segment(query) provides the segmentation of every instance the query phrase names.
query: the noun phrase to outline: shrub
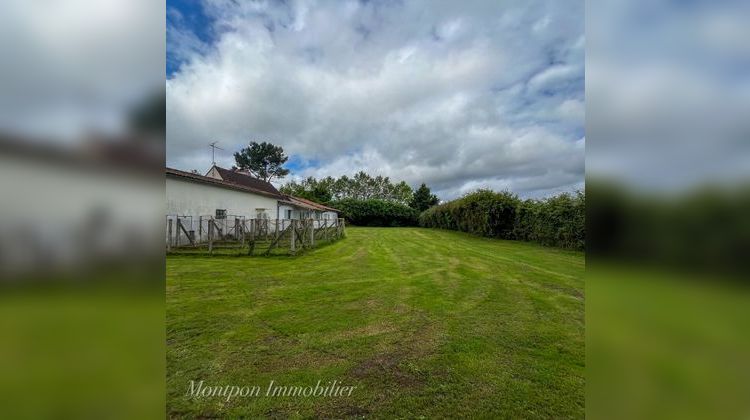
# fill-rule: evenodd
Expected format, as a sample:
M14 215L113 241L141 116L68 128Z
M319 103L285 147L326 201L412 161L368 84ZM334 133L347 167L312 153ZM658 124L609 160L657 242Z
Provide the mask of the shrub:
M480 190L456 200L428 209L419 216L420 226L462 231L481 236L537 242L544 245L581 250L585 248L585 195L580 191L576 195L564 194L543 200L522 200L507 191L498 193L487 190Z
M343 199L332 203L331 206L340 210L347 223L360 226L416 226L418 223L418 211L408 206L395 202L373 199L367 200Z

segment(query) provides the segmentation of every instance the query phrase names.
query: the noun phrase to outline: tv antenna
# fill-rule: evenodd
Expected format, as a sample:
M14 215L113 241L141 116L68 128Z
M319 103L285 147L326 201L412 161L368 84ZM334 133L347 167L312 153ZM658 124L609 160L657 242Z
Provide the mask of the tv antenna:
M216 145L218 142L219 141L215 141L209 144L210 145L208 146L212 148L212 165L214 165L216 164L215 159L215 149L224 150Z

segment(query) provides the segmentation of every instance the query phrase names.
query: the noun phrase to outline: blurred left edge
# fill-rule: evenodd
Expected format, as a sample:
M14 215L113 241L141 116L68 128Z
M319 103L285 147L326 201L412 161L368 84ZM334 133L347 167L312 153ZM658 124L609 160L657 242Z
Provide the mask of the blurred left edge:
M65 1L47 5L12 0L0 6L0 51L6 58L0 72L0 408L3 418L155 418L164 416L164 271L163 256L164 156L164 5L147 1L121 2Z
M101 149L129 147L122 144L96 145L93 155L79 154L20 143L10 143L5 138L0 143L0 190L3 194L0 229L0 369L0 393L7 418L66 416L86 416L107 417L128 412L140 418L147 412L159 415L163 398L164 344L163 256L159 241L163 225L155 213L163 203L162 173L140 160L112 162Z

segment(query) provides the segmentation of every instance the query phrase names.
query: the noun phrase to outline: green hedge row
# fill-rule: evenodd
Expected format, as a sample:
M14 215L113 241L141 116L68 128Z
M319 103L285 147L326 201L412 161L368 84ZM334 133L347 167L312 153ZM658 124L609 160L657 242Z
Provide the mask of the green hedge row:
M375 199L364 200L348 199L331 202L331 206L341 211L342 216L346 219L347 223L359 226L386 226L390 227L403 226L416 226L418 223L418 211L407 206L399 203Z
M655 193L601 181L593 183L589 180L586 188L592 198L587 210L587 222L590 234L587 242L587 254L600 260L609 259L616 261L658 266L675 267L688 272L701 272L711 274L707 278L718 279L727 275L731 277L736 276L746 282L750 277L750 198L750 184L704 186L677 192L672 191Z
M495 192L487 190L480 190L456 200L430 208L422 213L419 218L420 225L424 227L448 229L462 231L481 236L513 240L531 241L550 246L581 250L585 249L585 194L581 192L574 195L564 194L542 200L521 200L515 195L508 192Z

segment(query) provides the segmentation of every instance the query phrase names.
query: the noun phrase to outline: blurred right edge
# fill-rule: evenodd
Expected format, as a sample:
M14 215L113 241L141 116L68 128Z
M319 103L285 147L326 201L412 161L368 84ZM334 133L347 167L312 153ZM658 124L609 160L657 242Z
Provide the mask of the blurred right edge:
M662 2L603 0L587 2L587 129L587 283L586 287L587 371L587 417L594 419L750 418L750 274L750 80L749 5L738 2Z
M591 418L655 419L674 418L747 418L750 411L748 392L750 380L750 295L747 282L750 233L748 206L750 195L747 188L734 191L703 190L678 198L663 199L590 183L588 187L587 228L591 242L587 251L586 309L587 349L587 416Z

